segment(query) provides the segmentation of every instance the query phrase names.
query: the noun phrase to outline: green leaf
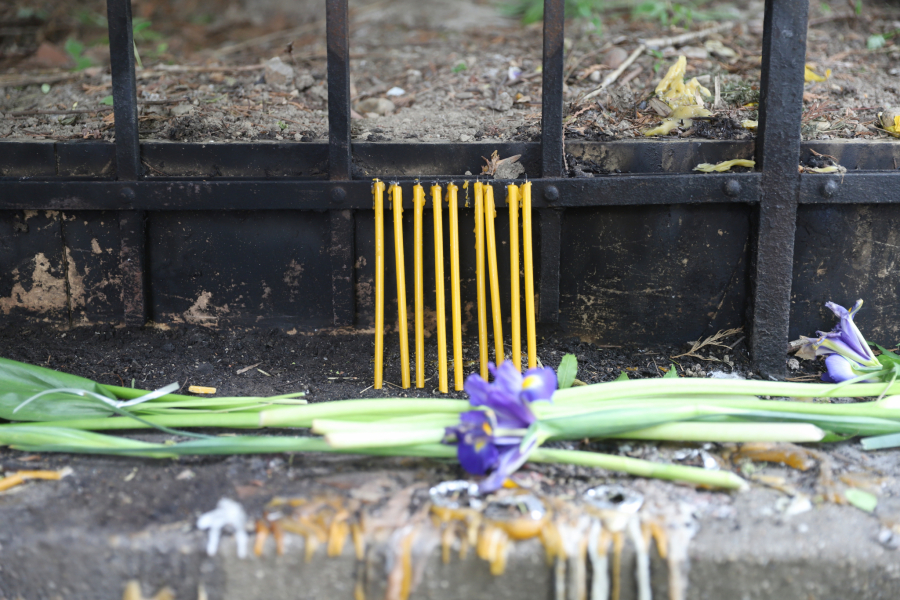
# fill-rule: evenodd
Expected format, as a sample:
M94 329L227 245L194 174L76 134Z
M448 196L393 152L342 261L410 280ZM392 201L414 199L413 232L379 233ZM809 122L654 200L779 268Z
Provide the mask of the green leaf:
M826 435L820 441L819 439L820 443L829 443L845 441L854 437L856 437L852 434L840 434L828 431L826 431Z
M562 359L557 370L558 388L563 389L570 388L574 382L577 372L577 357L573 354L566 354Z
M678 378L677 368L675 364L670 364L670 367L668 371L663 376L663 378Z
M618 382L621 381L629 381L629 378L627 372L623 371L620 374L614 381Z
M894 361L900 362L900 355L897 354L877 344L873 344L882 354L882 356L886 356Z
M113 106L114 103L112 95L108 95L101 100L100 103L107 106Z
M77 60L82 54L84 50L84 45L80 42L73 38L69 38L65 43L64 48L67 54L69 54L73 59Z
M867 46L868 50L873 51L878 49L884 46L886 42L885 36L881 35L873 35L868 38L867 42Z
M40 387L44 389L63 388L80 388L115 399L115 397L94 381L82 377L61 372L35 365L28 364L8 359L0 358L0 385L17 384Z
M49 390L64 388L84 390L115 400L114 396L97 383L88 379L42 367L0 358L0 418L21 421L57 420L111 415L113 411L97 400L63 392L51 394L42 397L30 403L17 412L13 413L16 408L34 395Z
M0 419L12 421L35 421L64 420L110 416L114 412L98 400L64 392L48 394L30 402L17 411L18 407L37 394L52 389L46 386L32 386L16 382L10 383L3 382L0 394Z
M874 510L878 502L877 496L857 488L850 488L845 491L845 496L848 502L857 508L866 512L872 513Z

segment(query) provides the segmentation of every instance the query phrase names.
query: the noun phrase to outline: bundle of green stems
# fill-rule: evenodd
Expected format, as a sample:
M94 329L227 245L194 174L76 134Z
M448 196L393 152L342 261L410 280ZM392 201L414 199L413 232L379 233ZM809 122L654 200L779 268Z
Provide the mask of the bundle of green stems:
M29 419L0 425L0 444L23 450L166 457L185 455L290 452L337 452L387 456L409 456L456 459L456 446L445 443L447 430L460 422L460 414L474 409L466 400L415 398L352 399L291 406L268 405L292 400L291 395L240 403L235 399L180 397L169 394L132 407L115 409L116 416L80 416L70 411L62 419L49 401L43 404L44 412L31 411ZM748 380L661 378L593 384L555 391L551 402L534 402L531 407L537 417L540 443L553 440L620 439L696 442L829 442L865 435L864 447L877 448L900 444L900 383L815 384ZM527 456L530 461L574 464L727 489L742 488L746 483L735 473L653 462L595 452L538 447ZM170 428L310 428L301 435L262 436L258 435L204 436L184 442L159 444L95 433L99 431L130 430L151 427ZM126 401L147 393L139 390L104 386L111 395ZM866 398L870 401L831 403L830 397ZM526 435L524 431L500 431L496 435ZM86 396L72 396L71 401L89 402ZM53 402L63 406L68 399L59 397Z

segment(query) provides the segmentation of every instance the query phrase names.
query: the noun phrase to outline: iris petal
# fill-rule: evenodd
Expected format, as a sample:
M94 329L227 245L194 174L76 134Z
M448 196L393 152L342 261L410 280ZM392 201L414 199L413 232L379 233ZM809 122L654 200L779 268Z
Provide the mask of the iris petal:
M858 300L852 309L848 310L843 307L832 302L827 302L826 305L840 320L833 332L839 334L842 341L854 350L858 355L864 356L864 361L876 361L874 355L865 339L854 322L854 316L858 312L862 305L862 300Z
M458 444L457 449L457 457L460 464L467 472L473 475L485 475L497 462L499 454L497 446L488 440L476 440L472 443L464 437Z
M448 434L455 434L457 442L457 457L460 463L466 471L474 475L483 475L497 463L499 453L493 437L493 432L495 425L489 414L482 411L469 411L460 414L461 425L453 428L448 428Z
M825 360L827 371L822 376L823 381L834 383L838 383L849 380L865 373L853 369L860 366L838 354L833 354L828 356ZM880 380L877 376L861 381L868 382L876 382Z
M472 373L466 380L464 386L465 391L469 396L471 406L486 405L488 394L491 388L490 384L486 381L477 373Z
M541 401L550 401L553 394L557 387L557 377L555 372L551 368L544 367L527 370L524 376L522 390L520 397L528 402Z
M827 371L822 376L823 381L834 383L839 383L851 379L856 376L849 361L843 357L837 354L833 354L828 356L825 360Z
M486 405L496 413L498 425L503 428L526 428L537 419L525 403L518 398L518 392L514 397L501 390L494 389L488 395L488 399Z
M479 494L489 493L501 488L505 480L507 479L526 462L531 452L537 445L536 439L534 439L524 450L518 445L503 447L499 447L499 460L495 469L486 479L479 483L478 490Z

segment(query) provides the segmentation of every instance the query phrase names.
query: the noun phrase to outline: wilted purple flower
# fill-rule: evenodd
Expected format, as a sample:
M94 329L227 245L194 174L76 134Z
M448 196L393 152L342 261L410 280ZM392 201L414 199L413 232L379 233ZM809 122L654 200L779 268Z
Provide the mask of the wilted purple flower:
M859 365L856 363L838 354L831 354L826 357L825 362L827 371L821 376L823 381L831 383L838 383L856 378L867 373L858 371ZM861 381L866 382L875 382L880 381L878 377L873 375L872 377Z
M524 431L537 420L529 405L536 401L549 401L557 386L556 372L549 368L530 369L524 375L520 374L510 362L506 361L496 368L492 362L488 367L495 380L490 384L477 374L469 375L464 388L470 397L470 405L486 409L462 413L460 425L447 428L448 439L455 438L457 445L459 462L470 474L481 475L492 472L479 486L479 493L491 492L501 487L504 481L526 461L529 454L537 445L537 438L532 436L523 448Z
M812 359L818 356L826 356L826 365L827 371L822 377L824 381L837 383L864 375L868 372L881 370L882 367L852 319L862 306L863 302L860 298L850 310L830 301L825 304L840 320L831 332L817 331L818 338L802 338L804 343L796 355L801 358ZM879 377L873 375L868 381L878 381Z

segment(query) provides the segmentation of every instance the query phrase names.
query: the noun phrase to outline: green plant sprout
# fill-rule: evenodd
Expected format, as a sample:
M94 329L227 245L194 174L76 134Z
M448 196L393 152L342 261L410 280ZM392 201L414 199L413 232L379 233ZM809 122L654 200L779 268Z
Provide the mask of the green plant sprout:
M66 52L73 60L75 64L74 71L80 71L92 66L92 62L90 59L83 55L85 48L83 44L73 38L68 38L65 43L64 48Z

